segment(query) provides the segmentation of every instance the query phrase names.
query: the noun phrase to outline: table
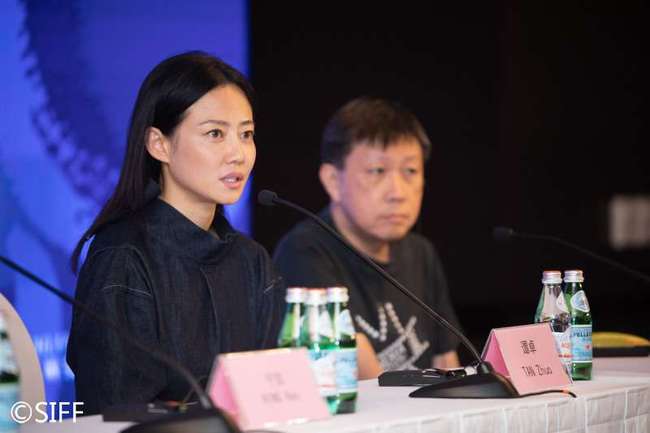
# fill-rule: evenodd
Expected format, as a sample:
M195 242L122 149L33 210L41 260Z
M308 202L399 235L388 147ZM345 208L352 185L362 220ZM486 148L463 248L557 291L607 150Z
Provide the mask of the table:
M336 416L326 421L287 426L270 427L271 429L291 433L315 432L370 433L390 432L401 433L432 433L436 432L461 433L475 432L498 433L650 433L650 358L600 358L595 360L593 381L577 382L570 388L579 396L575 399L559 394L552 394L516 399L501 400L497 399L479 400L412 399L407 396L414 388L379 388L375 380L361 382L357 413ZM100 416L79 418L75 425L69 420L61 424L36 424L24 425L20 432L31 433L93 433L115 433L128 426L128 423L103 423Z

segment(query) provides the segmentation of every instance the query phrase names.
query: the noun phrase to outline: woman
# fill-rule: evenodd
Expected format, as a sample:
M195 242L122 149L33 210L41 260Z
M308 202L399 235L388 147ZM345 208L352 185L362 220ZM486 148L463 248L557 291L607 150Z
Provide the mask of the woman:
M190 52L167 59L153 69L142 84L131 119L126 153L119 181L113 194L75 249L72 260L75 269L85 239L94 238L80 273L76 291L77 299L124 327L141 342L154 346L175 357L199 379L208 377L215 355L225 352L259 349L273 346L280 326L283 300L267 252L259 245L232 229L222 214L222 205L236 202L240 197L255 161L254 124L250 86L239 72L215 58L201 52ZM145 353L134 348L111 331L75 310L68 346L68 362L75 374L76 399L85 402L84 413L95 413L112 404L182 399L190 389L184 379Z

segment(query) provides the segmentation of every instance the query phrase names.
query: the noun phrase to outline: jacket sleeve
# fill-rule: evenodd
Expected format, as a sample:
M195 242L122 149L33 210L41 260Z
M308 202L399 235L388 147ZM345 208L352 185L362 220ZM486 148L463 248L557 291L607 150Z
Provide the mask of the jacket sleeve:
M166 369L149 354L128 342L110 327L74 308L67 354L68 363L75 374L76 399L84 402L84 414L98 413L109 405L129 403L140 403L152 401L167 384ZM84 265L77 284L76 299L101 316L107 318L139 342L152 347L159 347L157 319L154 298L144 264L135 250L128 248L111 248L93 253Z

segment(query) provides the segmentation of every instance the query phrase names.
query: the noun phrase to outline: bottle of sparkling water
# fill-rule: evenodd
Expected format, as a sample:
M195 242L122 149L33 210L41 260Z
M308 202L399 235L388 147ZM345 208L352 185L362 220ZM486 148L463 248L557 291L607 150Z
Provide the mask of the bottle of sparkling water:
M4 317L2 311L0 311L0 432L18 432L19 426L11 417L10 411L14 403L18 401L20 392L19 374L12 347L9 338Z
M542 282L543 286L534 321L537 323L548 322L555 338L556 346L562 365L570 378L572 374L571 324L571 318L565 297L562 288L562 276L560 271L554 271L551 270L543 272Z
M583 271L579 270L569 270L564 273L565 296L569 301L569 308L571 316L572 371L572 378L575 380L587 380L591 379L592 373L592 318L589 305L585 293L583 285L584 281Z
M278 347L301 347L300 341L301 323L303 319L304 309L307 293L307 289L303 288L292 288L287 289L285 300L286 302L286 311L280 334L278 338Z
M302 324L300 338L301 345L309 350L311 364L320 393L326 403L331 414L335 414L337 410L337 397L335 373L335 355L336 347L333 337L333 329L331 319L327 309L327 296L326 289L308 289L306 300L306 313Z
M355 331L348 305L349 298L347 287L332 287L327 290L329 312L332 319L334 341L337 348L335 358L336 384L338 399L338 414L355 412L357 393L358 372L357 359L357 351Z

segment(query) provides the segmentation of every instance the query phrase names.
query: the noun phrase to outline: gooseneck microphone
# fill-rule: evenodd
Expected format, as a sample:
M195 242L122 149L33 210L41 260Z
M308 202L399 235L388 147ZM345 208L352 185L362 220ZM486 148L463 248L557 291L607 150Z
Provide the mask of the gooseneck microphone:
M498 226L493 229L493 236L496 241L507 241L519 239L528 239L552 242L574 250L617 269L646 283L650 284L650 276L649 276L613 260L605 257L575 244L554 236L547 235L518 232L509 227Z
M84 304L78 301L61 290L51 285L21 266L0 254L0 262L44 288L67 303L77 308L84 314L115 332L121 339L139 350L150 354L152 358L156 359L175 371L181 374L198 397L202 410L196 413L175 414L132 426L122 432L127 433L147 433L162 432L171 433L176 432L188 433L205 431L208 426L212 429L211 431L227 433L238 432L237 428L229 424L224 418L220 410L215 407L210 399L191 372L176 359L164 352L154 347L140 342L121 326L97 313Z
M258 195L258 202L266 206L281 205L291 208L308 217L341 243L344 247L358 257L425 312L431 318L456 336L469 351L477 361L476 374L459 377L423 387L409 394L413 397L446 398L505 398L518 397L519 395L507 378L494 371L491 365L487 362L482 360L479 353L467 337L389 274L364 253L358 250L318 216L306 209L296 204L281 198L274 192L267 190L261 190Z

